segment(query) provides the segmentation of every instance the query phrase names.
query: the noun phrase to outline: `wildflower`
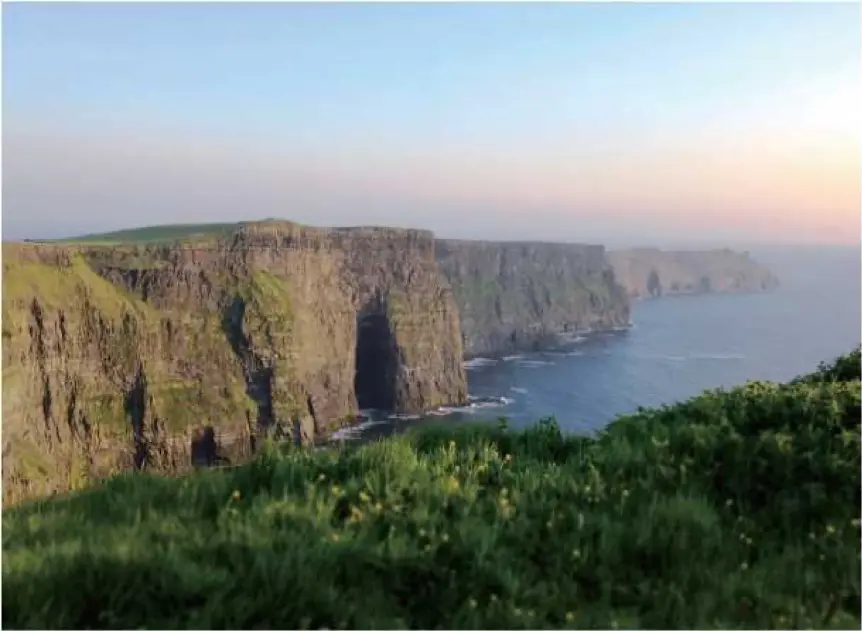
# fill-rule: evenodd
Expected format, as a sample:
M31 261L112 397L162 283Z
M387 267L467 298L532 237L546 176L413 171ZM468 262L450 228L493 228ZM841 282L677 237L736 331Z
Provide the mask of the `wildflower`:
M628 489L624 489L622 492L622 496L625 498L629 496L629 491Z
M862 520L858 519L855 519L851 520L851 525L856 528L859 528L862 523Z
M354 506L350 510L350 519L354 521L361 521L364 516L362 512L359 508Z
M365 502L369 502L370 498L368 494L363 490L359 492L359 497L360 501Z
M470 598L468 602L471 609L475 609L477 606L477 602L474 598Z
M740 566L740 567L743 571L748 569L748 565L747 562L742 562Z
M835 533L835 527L830 524L826 526L826 532L831 535Z
M424 528L420 528L418 532L418 533L420 537L424 537L426 534L426 532Z
M443 533L441 537L441 538L444 543L449 541L449 536L447 533Z
M318 482L322 482L325 481L326 477L327 476L323 473L320 473L317 479Z
M507 463L511 462L512 458L512 455L508 453L507 453L504 458L504 461Z
M496 602L498 599L497 595L495 594L491 594L490 598L491 602Z
M456 444L455 441L451 440L450 440L449 444L449 448L453 450L456 448Z
M725 504L727 507L731 507L732 506L734 502L733 499L727 499L725 503Z
M375 510L379 512L381 511L383 507L381 502L377 501L374 505Z
M234 490L232 494L232 500L235 501L239 501L241 498L241 494L239 490Z
M338 496L340 492L340 488L337 484L332 486L331 491L332 494Z
M500 493L503 497L504 496L508 495L509 491L509 489L504 487L504 488L501 489Z
M522 614L522 612L520 608L516 607L513 610L514 615L517 616L521 616Z
M334 542L338 542L340 538L340 535L337 533L331 533L330 536L330 540Z
M579 549L575 549L572 551L572 555L573 559L579 559L581 556L581 552Z
M574 620L574 616L573 612L569 611L565 613L565 619L567 622L571 622Z

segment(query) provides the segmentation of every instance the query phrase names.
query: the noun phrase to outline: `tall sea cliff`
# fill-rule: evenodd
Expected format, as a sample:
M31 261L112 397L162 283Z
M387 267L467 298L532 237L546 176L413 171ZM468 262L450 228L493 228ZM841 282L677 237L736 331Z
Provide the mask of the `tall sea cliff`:
M131 232L122 240L94 239L84 242L4 244L2 319L3 385L3 488L6 501L75 489L121 470L136 468L179 473L195 465L246 460L265 434L301 442L316 440L368 407L410 413L467 401L464 356L508 353L554 345L568 336L626 326L630 319L630 296L642 296L656 267L655 256L622 256L595 245L436 240L430 232L390 228L319 229L276 220L224 226L198 234L188 227L180 238L135 243ZM662 293L705 289L694 281L708 275L711 291L769 288L771 275L739 281L737 253L672 258L658 267Z

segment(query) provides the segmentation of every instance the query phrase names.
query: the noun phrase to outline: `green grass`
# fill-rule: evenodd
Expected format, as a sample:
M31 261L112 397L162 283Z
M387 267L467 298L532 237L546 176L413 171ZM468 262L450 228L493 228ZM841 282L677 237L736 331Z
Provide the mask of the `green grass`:
M436 426L361 447L311 451L281 451L270 448L249 466L170 479L137 474L116 478L97 488L3 513L3 621L14 628L321 628L860 628L860 375L858 352L821 369L819 377L788 384L752 383L727 391L711 391L682 404L623 417L592 438L564 436L551 420L524 432L474 425L454 429Z
M68 239L61 240L62 242L75 243L102 243L106 244L129 243L153 243L183 239L202 236L223 236L236 229L241 224L233 223L214 223L212 224L179 224L152 226L102 233L85 235Z

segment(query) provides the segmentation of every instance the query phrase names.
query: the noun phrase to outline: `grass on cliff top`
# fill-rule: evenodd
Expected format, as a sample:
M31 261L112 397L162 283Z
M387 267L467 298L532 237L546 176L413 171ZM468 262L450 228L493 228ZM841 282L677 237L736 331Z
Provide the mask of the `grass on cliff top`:
M858 350L808 378L791 384L752 383L727 391L708 392L685 403L623 417L592 438L563 436L550 420L522 433L487 426L437 427L359 447L313 452L267 450L257 461L235 470L202 472L180 480L130 474L86 492L3 512L3 623L14 628L408 628L860 628L860 374Z
M163 242L194 237L211 236L221 236L229 233L237 228L241 224L233 223L215 223L211 224L175 224L152 226L86 235L62 240L58 242L67 243L102 243L106 244L123 243L134 243L138 244Z

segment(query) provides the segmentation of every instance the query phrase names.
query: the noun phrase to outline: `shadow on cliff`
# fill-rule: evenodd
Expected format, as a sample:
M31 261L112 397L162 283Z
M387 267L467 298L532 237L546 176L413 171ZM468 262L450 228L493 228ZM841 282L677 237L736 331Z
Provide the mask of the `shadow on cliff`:
M391 323L386 313L370 309L357 314L356 327L356 342L354 387L358 408L363 409L392 410L396 401L396 379L398 364L397 350L391 328Z

